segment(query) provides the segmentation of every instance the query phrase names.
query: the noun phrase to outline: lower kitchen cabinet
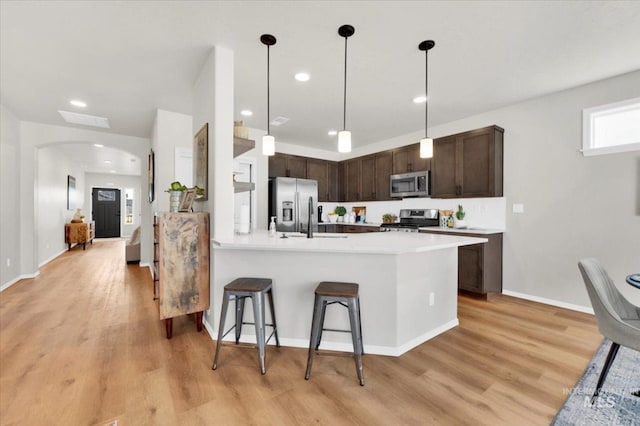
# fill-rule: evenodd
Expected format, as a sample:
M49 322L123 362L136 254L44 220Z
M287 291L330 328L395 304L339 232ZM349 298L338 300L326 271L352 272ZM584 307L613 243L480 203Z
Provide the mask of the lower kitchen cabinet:
M487 243L458 247L458 289L464 291L473 293L484 296L490 293L502 293L502 255L503 233L491 234L477 234L450 232L439 232L419 231L425 233L431 233L477 237L489 239Z
M369 226L365 225L352 225L346 224L348 225L342 225L342 232L345 233L360 233L375 232L379 232L380 228L379 225L373 225Z

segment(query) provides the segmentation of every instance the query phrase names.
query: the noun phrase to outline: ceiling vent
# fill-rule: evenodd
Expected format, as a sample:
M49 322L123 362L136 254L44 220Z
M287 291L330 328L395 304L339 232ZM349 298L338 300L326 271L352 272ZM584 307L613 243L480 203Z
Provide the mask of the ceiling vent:
M74 124L104 128L110 128L110 126L108 118L101 117L71 112L59 110L59 112L65 121L69 123Z
M280 116L276 117L269 123L273 126L280 126L288 122L290 119L286 117L285 117Z

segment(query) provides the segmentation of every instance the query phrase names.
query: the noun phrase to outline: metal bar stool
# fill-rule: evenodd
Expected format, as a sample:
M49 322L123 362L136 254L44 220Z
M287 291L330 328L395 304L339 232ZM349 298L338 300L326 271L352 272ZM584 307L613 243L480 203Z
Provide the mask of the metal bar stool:
M362 359L364 352L363 348L361 324L359 295L358 294L359 285L355 283L331 282L321 282L317 287L315 291L315 299L308 356L308 360L305 378L307 381L310 377L313 361L320 344L323 331L330 331L351 333L354 350L354 355L357 375L361 386L364 386ZM350 330L343 330L324 328L324 320L327 305L335 304L337 303L348 308L350 324Z
M276 346L280 347L277 331L271 279L257 278L238 278L225 286L224 291L216 350L212 369L216 371L218 364L218 358L222 344L222 340L229 332L235 328L235 340L237 345L239 341L243 324L251 324L255 325L256 337L256 345L258 349L261 372L264 376L266 372L265 363L265 350L267 342L275 335L276 342ZM223 332L229 302L234 300L236 309L235 316L235 324L225 332ZM243 322L243 318L245 301L246 297L251 297L254 315L254 323ZM271 314L272 324L265 324L265 294L268 295ZM265 326L273 327L273 330L269 338L265 340Z

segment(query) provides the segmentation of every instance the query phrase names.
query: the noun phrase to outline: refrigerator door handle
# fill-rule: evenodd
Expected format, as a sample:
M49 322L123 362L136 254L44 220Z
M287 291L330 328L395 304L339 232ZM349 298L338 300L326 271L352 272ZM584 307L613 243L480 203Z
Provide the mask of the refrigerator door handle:
M295 191L294 202L294 212L295 228L295 232L301 232L300 215L299 193L300 192Z

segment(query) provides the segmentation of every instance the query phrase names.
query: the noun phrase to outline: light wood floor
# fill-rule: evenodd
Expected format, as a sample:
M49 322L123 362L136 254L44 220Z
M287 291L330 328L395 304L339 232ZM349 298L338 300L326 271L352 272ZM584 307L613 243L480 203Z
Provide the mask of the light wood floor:
M567 397L562 389L574 386L601 340L592 316L503 296L491 302L459 297L459 326L397 358L368 355L364 356L365 387L358 386L352 358L317 357L310 381L305 381L306 349L268 347L266 376L260 376L255 349L223 347L220 369L210 370L215 344L205 332L196 332L193 318L183 317L174 319L174 338L168 341L164 336L164 323L157 318L148 269L124 263L124 241L97 241L85 251L73 249L43 267L38 278L21 281L0 294L0 425L103 425L117 419L119 425L171 424L202 425L262 424L267 425L324 424L328 425L469 424L548 424Z

